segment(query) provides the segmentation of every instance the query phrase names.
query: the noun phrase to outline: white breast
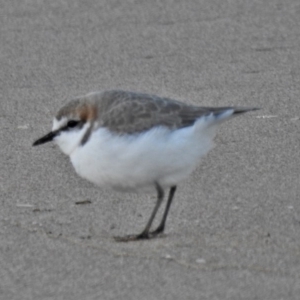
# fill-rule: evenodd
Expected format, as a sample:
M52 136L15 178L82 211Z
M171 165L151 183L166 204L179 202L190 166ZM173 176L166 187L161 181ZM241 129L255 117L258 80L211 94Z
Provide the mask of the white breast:
M213 146L213 139L215 134L214 126L206 126L210 123L207 117L198 120L193 126L173 131L163 127L157 127L147 132L135 135L120 136L110 133L106 128L101 128L94 132L87 143L83 146L79 146L70 156L73 165L77 173L84 178L100 186L128 190L135 190L153 187L155 180L162 186L168 187L176 184L184 179L196 168L200 158L208 152Z

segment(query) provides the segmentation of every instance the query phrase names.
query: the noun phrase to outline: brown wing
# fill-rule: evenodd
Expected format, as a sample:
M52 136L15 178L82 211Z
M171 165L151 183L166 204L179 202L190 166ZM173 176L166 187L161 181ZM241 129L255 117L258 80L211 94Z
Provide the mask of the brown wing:
M99 112L101 116L102 126L109 128L112 131L118 133L137 133L142 132L157 126L165 126L171 129L181 128L193 125L196 120L202 116L211 114L212 113L217 116L229 109L235 109L235 108L225 107L220 108L200 107L188 105L181 102L166 98L162 98L152 95L120 91L109 91L102 93L101 102L99 109ZM235 113L248 111L250 109L237 108Z

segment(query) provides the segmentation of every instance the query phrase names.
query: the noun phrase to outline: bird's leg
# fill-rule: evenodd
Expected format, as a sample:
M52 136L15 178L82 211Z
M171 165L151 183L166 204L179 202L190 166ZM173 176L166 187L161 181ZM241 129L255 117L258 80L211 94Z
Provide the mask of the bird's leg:
M172 186L170 189L168 199L166 206L161 223L160 224L154 231L150 232L151 236L159 234L163 232L165 227L165 224L170 207L177 187L176 186Z
M130 235L122 237L115 237L115 240L118 241L125 242L130 241L134 241L144 239L148 239L152 237L149 233L150 228L158 210L163 200L164 196L164 192L161 186L156 182L155 181L155 185L157 192L157 201L150 217L145 228L140 234L136 235ZM155 236L156 234L152 235Z

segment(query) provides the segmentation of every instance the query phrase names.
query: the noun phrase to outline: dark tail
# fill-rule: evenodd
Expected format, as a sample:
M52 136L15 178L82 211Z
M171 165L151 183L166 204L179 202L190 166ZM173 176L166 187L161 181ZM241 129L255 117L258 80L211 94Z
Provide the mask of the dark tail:
M215 108L207 108L207 109L214 117L214 122L218 122L216 123L222 122L227 119L234 117L247 112L259 110L261 108L247 107L219 107Z
M251 111L255 111L260 109L261 108L257 108L241 107L232 107L233 110L234 108L234 113L232 114L236 115L244 113Z

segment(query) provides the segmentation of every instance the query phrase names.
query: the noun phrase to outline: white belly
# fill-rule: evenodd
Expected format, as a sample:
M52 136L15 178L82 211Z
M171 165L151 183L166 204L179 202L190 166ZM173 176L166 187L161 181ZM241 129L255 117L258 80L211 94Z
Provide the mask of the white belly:
M201 157L207 153L213 146L214 130L214 126L208 126L204 119L200 119L193 126L173 131L163 127L157 127L147 132L133 136L134 135L120 136L108 133L107 129L102 128L93 133L88 142L83 146L79 146L70 156L73 165L77 173L84 178L100 186L118 189L131 190L135 190L153 188L154 182L158 182L161 186L166 187L173 186L187 177L197 166Z

